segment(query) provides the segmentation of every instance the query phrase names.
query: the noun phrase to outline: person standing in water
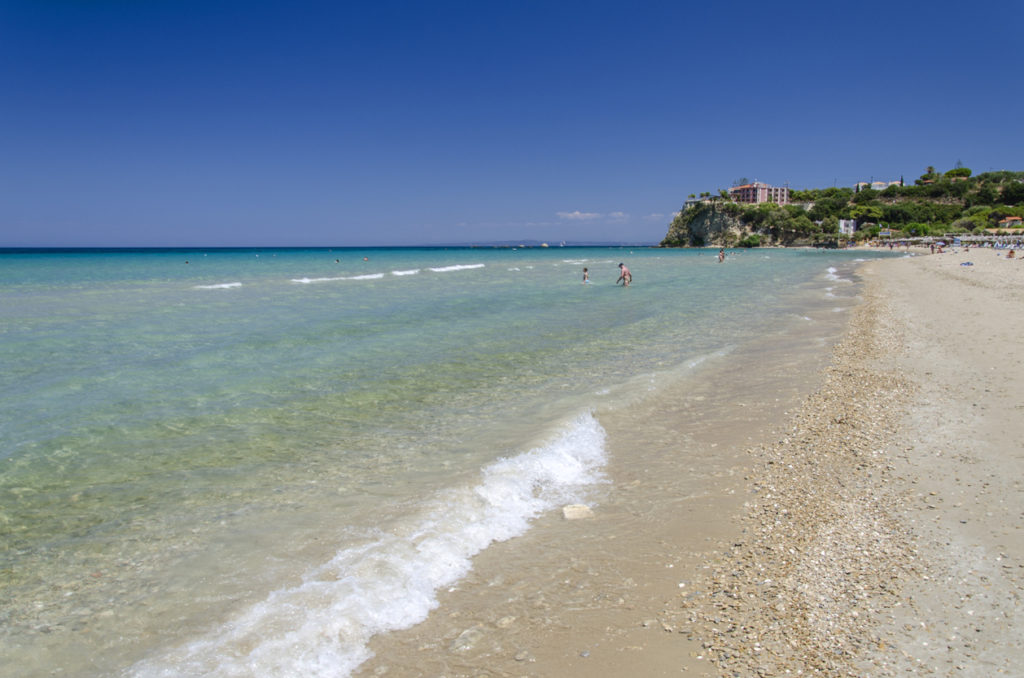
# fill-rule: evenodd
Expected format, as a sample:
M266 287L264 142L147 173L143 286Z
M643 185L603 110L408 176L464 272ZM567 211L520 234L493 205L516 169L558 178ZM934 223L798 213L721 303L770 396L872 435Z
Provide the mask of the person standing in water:
M620 271L620 275L616 282L617 285L621 281L624 286L629 286L632 280L632 276L628 268L622 263L618 264Z
M718 259L719 263L720 263L724 262L725 256L724 248L721 248L718 254Z
M583 277L582 282L585 284L590 282L588 268L584 266L583 271Z

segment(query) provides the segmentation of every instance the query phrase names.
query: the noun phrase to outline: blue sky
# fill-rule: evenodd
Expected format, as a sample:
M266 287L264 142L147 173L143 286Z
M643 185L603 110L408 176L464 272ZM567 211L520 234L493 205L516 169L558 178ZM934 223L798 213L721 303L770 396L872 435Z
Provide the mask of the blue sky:
M533 2L305 2L154 0L0 0L0 246L398 245L502 240L659 241L688 194L728 187L740 176L798 188L851 185L858 180L916 178L926 166L1024 170L1024 94L1020 34L1024 13L1022 2L839 3Z

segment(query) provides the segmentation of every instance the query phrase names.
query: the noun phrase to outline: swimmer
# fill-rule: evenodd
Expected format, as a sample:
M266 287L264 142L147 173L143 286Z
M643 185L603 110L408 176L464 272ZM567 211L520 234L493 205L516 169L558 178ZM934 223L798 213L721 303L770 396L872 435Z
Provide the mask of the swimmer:
M618 265L620 269L620 275L616 282L617 285L621 281L624 287L630 285L632 278L632 276L628 268L623 264L625 263L621 263Z

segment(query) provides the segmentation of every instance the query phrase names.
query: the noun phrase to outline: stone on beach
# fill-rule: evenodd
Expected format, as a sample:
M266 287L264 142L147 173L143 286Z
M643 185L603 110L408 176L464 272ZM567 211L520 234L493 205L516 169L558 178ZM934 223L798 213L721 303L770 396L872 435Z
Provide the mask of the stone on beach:
M593 511L589 506L581 504L573 504L562 507L562 513L565 520L578 520L593 517Z

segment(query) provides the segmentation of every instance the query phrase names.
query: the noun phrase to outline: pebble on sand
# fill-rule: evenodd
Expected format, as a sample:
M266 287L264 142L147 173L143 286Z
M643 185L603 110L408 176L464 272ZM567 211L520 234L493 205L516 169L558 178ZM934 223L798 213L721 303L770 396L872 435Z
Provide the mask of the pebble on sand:
M578 520L593 517L593 511L589 506L580 504L570 504L572 505L567 505L562 508L563 517L567 520Z

